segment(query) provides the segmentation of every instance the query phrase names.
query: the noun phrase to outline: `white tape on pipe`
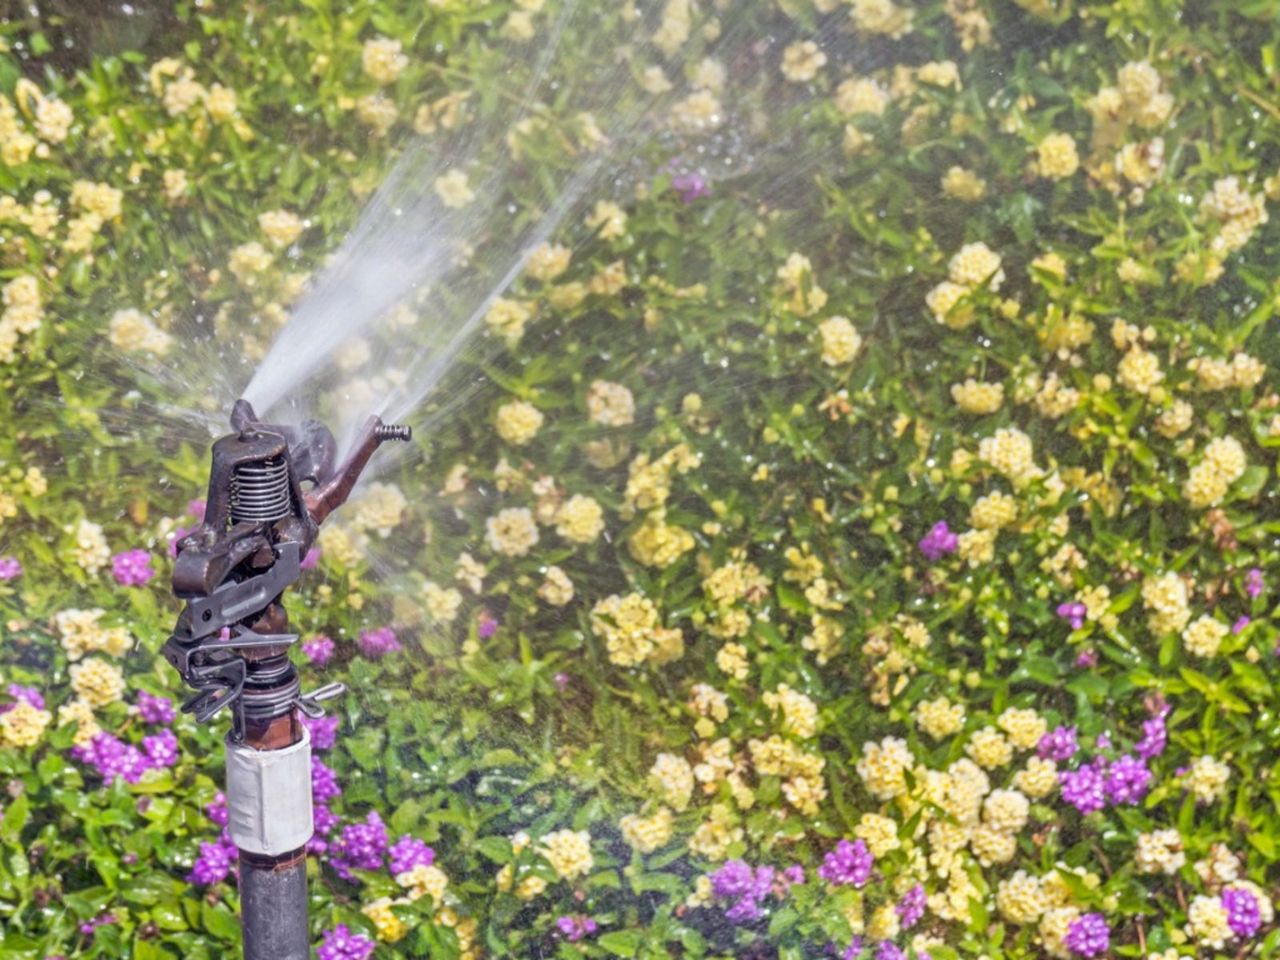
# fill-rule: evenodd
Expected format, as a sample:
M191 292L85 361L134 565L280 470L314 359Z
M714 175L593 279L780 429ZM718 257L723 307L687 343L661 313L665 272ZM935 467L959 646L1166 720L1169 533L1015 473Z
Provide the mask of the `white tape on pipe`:
M309 731L304 729L301 742L282 749L260 750L226 739L226 785L230 835L237 847L247 852L276 857L302 847L311 839L314 831L311 785L311 749Z

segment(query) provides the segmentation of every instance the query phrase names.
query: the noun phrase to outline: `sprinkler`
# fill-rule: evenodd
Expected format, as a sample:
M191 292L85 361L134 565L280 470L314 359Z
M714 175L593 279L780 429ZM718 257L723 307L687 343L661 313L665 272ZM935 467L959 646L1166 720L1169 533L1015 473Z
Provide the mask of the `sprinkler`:
M376 416L367 419L346 462L336 467L336 444L332 433L320 422L308 419L296 427L263 423L246 400L234 404L230 420L234 432L214 442L205 517L200 527L179 541L173 576L173 593L187 603L161 653L196 692L181 708L203 724L227 709L232 726L225 740L229 830L239 852L244 957L248 960L303 960L310 956L306 883L306 846L314 831L311 795L310 737L297 712L316 718L323 714L321 702L343 694L343 685L335 682L304 694L288 652L299 636L290 632L282 594L300 576L301 564L327 515L344 503L376 448L386 440L409 441L410 427L385 425Z

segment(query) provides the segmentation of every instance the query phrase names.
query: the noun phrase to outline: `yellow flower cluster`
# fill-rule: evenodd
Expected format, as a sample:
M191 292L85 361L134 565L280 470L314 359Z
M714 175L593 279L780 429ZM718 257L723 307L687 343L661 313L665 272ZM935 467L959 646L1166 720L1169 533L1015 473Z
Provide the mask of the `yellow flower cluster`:
M110 550L101 526L84 518L67 531L73 534L73 543L70 556L81 568L91 575L96 575L108 561L110 557Z
M816 736L818 712L817 706L809 697L785 684L779 684L775 691L763 693L762 700L770 710L780 711L783 716L782 728L784 732L805 739Z
M1065 179L1073 175L1079 169L1079 157L1074 139L1067 133L1055 132L1046 136L1037 146L1036 168L1041 177L1057 180Z
M99 622L104 613L100 607L87 610L71 609L60 611L53 616L53 624L69 660L77 661L90 652L105 652L113 656L121 656L131 648L134 641L125 627L104 627Z
M109 337L113 345L126 352L146 352L159 357L167 354L172 344L172 336L157 326L152 319L136 309L130 308L116 311L109 324Z
M452 587L443 588L432 582L427 582L424 588L424 597L428 614L434 622L441 624L448 624L454 622L458 614L463 599L460 591Z
M1242 476L1248 465L1246 456L1240 443L1232 437L1220 437L1207 444L1201 461L1192 468L1184 485L1183 493L1191 507L1202 508L1219 505L1225 497L1231 485Z
M622 384L596 379L590 386L586 398L586 405L591 421L607 427L623 427L633 423L635 415L635 404L632 392Z
M38 281L34 276L22 275L4 284L2 295L4 309L0 316L0 363L12 363L19 340L22 336L32 333L40 327L44 314Z
M384 86L394 83L408 64L408 59L403 53L400 41L382 37L375 37L366 41L363 47L361 62L363 72L377 84Z
M1148 612L1148 626L1157 635L1181 631L1190 618L1187 583L1176 573L1168 572L1156 577L1147 578L1142 587L1142 595L1144 606Z
M540 852L550 864L560 878L571 881L587 874L592 867L594 862L590 846L590 836L588 832L564 829L549 834L543 838Z
M673 828L673 816L671 810L665 806L659 808L652 816L644 817L634 814L624 815L619 822L619 827L625 842L638 852L644 854L651 853L663 846L671 839Z
M817 75L819 70L826 64L827 58L815 42L807 40L791 44L784 50L781 65L781 72L788 81L795 83L806 83L813 80Z
M92 707L102 707L122 699L125 689L124 677L120 669L104 660L97 658L92 658L71 665L68 669L72 687L80 698Z
M1238 177L1230 176L1216 180L1213 189L1202 198L1199 208L1200 219L1219 228L1212 245L1215 254L1229 253L1239 249L1245 245L1259 226L1267 222L1268 217L1265 207L1266 196L1262 191L1252 195L1241 187Z
M510 557L523 557L539 542L539 535L536 523L530 510L522 507L505 508L486 521L486 544L496 553Z
M1203 755L1193 761L1186 776L1186 784L1201 803L1212 803L1223 795L1231 773L1229 766L1210 755Z
M1032 441L1028 435L1015 427L998 429L993 435L982 439L979 444L978 457L1017 486L1023 485L1042 474L1034 462Z
M596 499L583 495L573 495L558 510L555 515L556 531L562 537L576 544L590 544L599 537L605 526L603 509Z
M374 532L385 539L403 520L409 502L396 484L376 482L369 485L360 496L351 512L350 522L355 529Z
M694 538L684 528L666 523L665 510L658 509L650 512L642 523L628 538L628 549L633 558L644 565L660 569L668 567L679 559L682 554L694 548Z
M1001 408L1004 398L1004 386L1000 383L988 383L969 378L962 384L953 384L950 389L951 396L958 407L968 413L983 415L993 413Z
M36 708L25 700L20 700L0 716L0 745L16 747L30 747L35 745L52 720L52 715L46 710Z
M823 321L818 328L822 343L822 361L829 366L840 366L851 362L857 354L862 344L862 338L847 318L840 316L833 316Z
M835 106L844 117L852 117L862 115L881 116L890 102L890 95L880 84L870 78L852 77L841 82L837 88L834 97Z
M647 453L638 454L630 464L628 480L624 493L624 517L638 509L646 510L663 506L670 494L672 473L684 474L700 465L700 457L685 444L678 444L655 460L651 460Z
M1189 653L1204 658L1211 658L1216 655L1222 642L1229 632L1228 626L1208 615L1202 615L1186 627L1182 634L1184 646Z
M533 314L526 303L499 296L492 304L486 313L485 320L486 325L493 334L503 337L508 346L514 346L522 337L526 326Z
M986 183L972 171L960 166L951 166L942 179L941 185L943 192L948 196L966 202L974 203L986 196Z
M850 13L856 28L864 32L886 36L896 40L912 31L915 10L899 5L889 0L853 0Z
M969 326L975 319L973 306L965 300L972 291L984 287L996 292L1005 278L1000 256L991 250L985 243L976 242L964 245L950 260L948 279L935 286L926 297L926 304L938 323L958 330Z
M783 267L779 267L776 274L779 280L778 294L783 303L784 309L799 316L811 316L820 311L827 301L828 297L825 291L817 284L809 258L797 252L792 252Z
M800 746L775 734L764 740L753 739L748 742L753 767L759 776L778 776L783 779L782 790L789 804L805 816L815 816L828 792L822 777L825 761L821 756L805 752Z
M575 592L572 581L560 566L551 565L546 569L543 582L538 589L538 596L545 602L552 606L559 607L567 605L573 599Z
M499 406L496 415L496 429L500 438L506 442L519 446L527 445L537 434L544 421L544 415L533 405L525 401L512 401Z
M604 641L611 662L619 666L630 667L649 662L659 665L679 658L683 653L683 634L679 629L661 627L657 609L651 600L637 593L632 593L625 596L612 595L597 602L592 608L590 619L593 634Z

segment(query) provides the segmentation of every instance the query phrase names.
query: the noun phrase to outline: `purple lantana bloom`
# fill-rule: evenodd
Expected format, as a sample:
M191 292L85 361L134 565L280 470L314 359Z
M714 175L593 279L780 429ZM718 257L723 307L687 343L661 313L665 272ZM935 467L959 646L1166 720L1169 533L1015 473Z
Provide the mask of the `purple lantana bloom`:
M1087 958L1094 958L1106 952L1110 944L1110 930L1102 913L1090 912L1082 915L1071 921L1062 942L1073 954Z
M1227 914L1227 922L1233 933L1242 938L1249 938L1256 934L1261 925L1261 912L1257 898L1250 890L1240 887L1227 887L1222 891L1220 899Z
M117 584L128 587L144 585L155 576L155 572L151 567L151 553L145 549L138 548L115 554L112 558L112 572Z
M360 635L358 643L361 653L371 659L379 659L384 656L401 650L401 646L395 633L390 627L382 627L371 630L363 631Z
M434 861L435 851L421 839L405 834L389 848L389 867L393 876L408 872L420 865L429 867Z
M951 532L946 521L938 521L922 539L917 544L919 549L930 562L936 562L944 556L955 552L958 548L958 536Z
M326 635L320 635L302 644L302 651L312 665L319 667L325 666L332 658L335 648L334 641Z
M368 960L375 947L374 942L361 934L351 932L347 925L339 923L334 929L322 933L322 943L316 950L317 960Z
M1078 750L1077 734L1075 726L1060 726L1044 734L1036 746L1037 755L1042 759L1064 762L1071 759Z
M579 915L566 915L560 917L556 922L556 927L559 933L567 940L571 942L576 942L587 936L595 934L598 930L598 924L592 918Z
M927 904L927 897L925 889L922 884L917 884L904 894L896 905L895 909L900 919L900 924L903 929L909 929L913 926L923 917Z
M1083 603L1077 602L1064 602L1056 607L1056 613L1059 618L1068 620L1073 630L1080 630L1084 623L1087 609Z
M0 581L8 581L16 578L21 575L23 569L21 563L15 556L9 555L4 555L0 557Z
M862 839L853 842L843 839L838 842L835 849L825 855L823 863L818 872L822 878L836 885L852 885L860 888L869 880L875 860Z
M1250 598L1257 598L1265 590L1265 584L1262 570L1256 567L1249 570L1245 580L1245 588L1246 592Z
M1103 809L1106 804L1106 797L1102 769L1104 762L1100 759L1094 765L1082 765L1078 770L1062 772L1059 776L1062 797L1082 814L1088 814Z
M154 695L144 690L140 690L137 697L136 706L138 714L145 723L154 725L169 726L174 722L176 715L173 703L169 698Z
M343 828L340 840L335 845L331 862L336 872L344 879L351 881L355 879L351 869L374 870L380 869L387 850L388 837L385 827L377 811L370 811L364 823L351 824Z
M1152 782L1152 775L1144 762L1136 757L1126 754L1110 764L1105 775L1104 787L1107 798L1114 804L1134 805L1138 803L1146 794Z

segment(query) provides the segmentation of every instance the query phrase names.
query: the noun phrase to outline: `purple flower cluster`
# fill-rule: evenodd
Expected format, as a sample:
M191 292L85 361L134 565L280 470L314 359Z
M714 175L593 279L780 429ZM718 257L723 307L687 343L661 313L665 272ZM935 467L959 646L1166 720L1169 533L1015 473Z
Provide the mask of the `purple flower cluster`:
M760 902L771 893L774 876L774 868L763 866L754 869L743 860L729 860L711 876L712 890L715 897L732 899L736 901L725 911L726 918L735 923L747 923L761 917Z
M390 873L395 876L408 872L420 865L429 866L433 864L435 856L434 850L422 840L407 834L402 836L388 849Z
M371 659L378 659L388 654L400 651L401 646L393 630L389 627L382 627L376 629L364 631L360 634L358 642L359 648L362 654Z
M169 698L153 695L144 690L139 690L136 704L138 714L144 722L152 725L169 726L174 722L176 715L173 703Z
M336 715L328 715L313 719L300 712L297 717L310 734L312 749L320 751L331 749L335 744L340 718Z
M1094 958L1106 952L1110 944L1110 930L1102 913L1090 912L1082 915L1071 921L1062 941L1072 953L1087 958Z
M178 750L177 740L173 732L166 729L155 735L143 737L142 750L108 733L99 733L87 744L73 747L71 751L73 758L80 762L93 767L106 783L118 776L130 783L137 783L148 769L173 766L177 762Z
M227 877L238 858L237 848L224 836L213 842L200 842L200 852L187 878L189 882L205 886L224 881Z
M1105 757L1097 757L1090 763L1082 764L1076 771L1067 771L1060 774L1062 797L1082 814L1089 814L1102 809L1109 803L1115 805L1133 805L1139 803L1150 789L1153 777L1144 760L1126 753L1110 763Z
M144 585L155 576L155 572L151 567L151 553L142 547L115 554L111 559L113 576L119 585L128 587Z
M1256 934L1261 925L1261 915L1259 903L1255 895L1247 889L1238 887L1227 887L1221 893L1220 900L1227 914L1228 927L1239 937L1249 938Z
M1238 635L1244 631L1250 624L1253 620L1247 615L1241 615L1233 624L1231 629L1232 635Z
M927 560L931 562L936 562L946 555L956 552L958 548L958 536L950 530L946 521L938 521L918 543L918 547Z
M0 581L8 581L16 578L21 575L23 569L21 563L15 556L9 555L4 555L0 557Z
M570 942L576 942L588 936L594 935L598 930L598 924L592 918L581 915L567 915L559 917L556 923L556 928L563 937Z
M898 946L889 940L882 940L877 946L874 954L875 960L906 960L906 953Z
M1061 793L1064 800L1073 806L1082 814L1089 814L1103 809L1106 805L1105 783L1103 773L1106 761L1100 758L1092 764L1084 764L1076 771L1066 771L1060 774Z
M674 175L671 180L672 186L679 195L682 202L689 204L698 199L711 195L711 189L704 176L700 173L694 171Z
M323 668L331 659L334 653L335 647L333 640L325 635L319 635L311 640L304 642L301 648L303 653L312 665Z
M1070 624L1073 630L1080 630L1084 623L1087 609L1083 603L1077 602L1067 602L1057 605L1056 614L1059 618L1067 620Z
M826 854L822 866L818 869L819 876L831 883L838 885L851 885L861 888L870 878L874 864L874 858L862 839L852 842L842 838L834 849Z
M498 620L487 610L482 609L479 613L477 619L477 634L480 639L488 639L495 635L500 624Z
M1106 772L1104 785L1108 800L1114 805L1135 805L1148 793L1153 778L1144 761L1130 754L1125 754L1110 764Z
M316 950L317 960L368 960L375 947L374 941L360 934L351 932L346 924L337 924L334 929L322 932L322 943Z
M1262 569L1254 567L1250 569L1246 575L1245 584L1245 590L1249 597L1255 599L1262 594L1265 588L1265 584Z
M1044 734L1036 747L1037 755L1042 759L1064 762L1071 759L1078 750L1077 732L1075 727L1060 726Z
M895 908L900 920L900 925L903 930L910 929L923 917L927 904L927 897L925 889L922 884L917 884L902 896Z
M328 849L329 845L325 839L337 825L338 818L329 807L329 802L339 796L341 792L335 773L313 754L311 762L311 773L313 808L315 831L307 846L308 852L319 855L325 853Z
M354 881L352 869L377 870L382 867L388 844L388 836L385 827L377 811L370 811L364 823L350 824L344 827L340 838L333 846L331 863L336 872L345 880Z
M0 705L0 714L7 712L15 706L17 701L22 701L27 703L32 707L38 710L45 710L45 701L38 688L31 686L26 686L15 683L10 683L7 688L8 695L14 699L15 703Z
M1155 716L1142 723L1143 737L1134 745L1134 753L1145 760L1149 760L1162 754L1167 744L1167 734L1165 720L1167 707Z
M81 923L79 928L81 933L92 940L98 927L115 924L119 922L116 916L112 913L104 913Z

